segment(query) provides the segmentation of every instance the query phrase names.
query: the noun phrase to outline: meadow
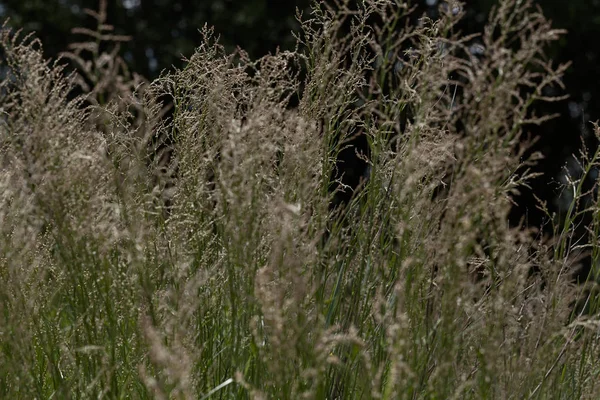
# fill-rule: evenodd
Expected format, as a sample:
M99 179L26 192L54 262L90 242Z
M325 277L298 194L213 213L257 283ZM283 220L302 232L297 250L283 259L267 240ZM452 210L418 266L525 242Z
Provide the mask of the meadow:
M97 31L79 29L85 37L58 60L44 60L41 41L3 27L0 41L0 399L239 399L596 399L600 397L600 363L596 271L583 283L572 279L583 257L599 258L600 204L585 182L600 166L600 154L582 150L578 158L581 174L567 178L564 188L572 203L565 215L549 215L544 227L508 224L508 216L517 193L526 189L539 154L529 152L528 129L553 117L534 112L537 103L562 100L547 88L561 88L561 75L569 65L555 65L543 51L561 35L528 0L499 0L480 36L464 36L456 27L465 12L458 3L445 8L439 20L417 19L403 1L367 0L357 9L340 0L335 7L319 2L303 20L295 51L281 51L253 61L241 49L229 55L217 41L218 34L204 26L203 39L182 69L166 71L152 83L128 70L119 53L119 42L130 39L113 34L100 6ZM352 146L358 135L367 139L369 153L354 151L369 168L356 189L347 187L338 155ZM578 233L582 214L592 215L585 240ZM79 68L68 74L66 61Z

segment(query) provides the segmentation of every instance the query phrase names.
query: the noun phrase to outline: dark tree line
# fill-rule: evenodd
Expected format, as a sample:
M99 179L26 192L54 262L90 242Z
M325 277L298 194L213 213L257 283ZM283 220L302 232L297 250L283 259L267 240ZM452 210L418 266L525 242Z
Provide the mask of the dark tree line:
M164 69L182 65L182 57L191 55L201 40L200 29L206 24L213 26L220 37L220 41L230 51L238 45L254 57L274 51L279 47L287 49L293 46L294 39L290 32L299 28L296 18L296 10L305 11L309 10L310 0L283 1L271 0L221 0L201 1L179 0L107 0L108 21L115 26L115 33L133 37L132 41L123 45L123 54L131 69L149 78L154 78ZM99 0L36 0L28 1L2 0L0 4L0 18L10 18L9 25L29 31L34 31L43 41L45 54L53 56L66 49L68 44L79 38L70 31L74 27L85 26L93 29L95 21L83 12L85 8L97 10Z

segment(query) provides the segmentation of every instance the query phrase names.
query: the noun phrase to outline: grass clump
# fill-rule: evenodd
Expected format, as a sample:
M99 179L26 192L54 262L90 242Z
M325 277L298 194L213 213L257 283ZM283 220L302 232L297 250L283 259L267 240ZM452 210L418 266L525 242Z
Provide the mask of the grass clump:
M526 158L526 128L550 117L533 115L534 102L559 100L546 96L546 87L559 84L565 66L556 67L544 57L543 48L560 35L528 1L500 0L481 36L463 37L456 27L463 13L460 4L445 7L439 20L416 19L404 2L364 1L360 6L316 4L298 37L298 49L250 60L242 50L228 55L205 27L203 41L182 70L171 71L152 83L129 84L119 68L102 69L101 89L94 86L92 62L82 74L65 76L61 65L43 60L39 42L4 30L0 37L3 56L0 145L0 395L7 398L394 398L595 398L598 392L597 321L594 295L584 297L588 314L571 311L582 289L568 278L581 254L597 255L596 240L586 247L575 241L576 215L599 208L580 183L598 166L598 155L582 156L582 177L572 178L573 208L556 223L552 238L506 223L514 194L527 185L532 157ZM368 167L356 187L349 185L350 166L339 161L349 150ZM87 76L87 94L72 96L74 86ZM170 97L174 108L167 113L161 102ZM590 237L597 237L598 221L593 218ZM109 87L120 87L118 96L104 92ZM105 57L95 46L94 60ZM80 51L70 58L84 61Z

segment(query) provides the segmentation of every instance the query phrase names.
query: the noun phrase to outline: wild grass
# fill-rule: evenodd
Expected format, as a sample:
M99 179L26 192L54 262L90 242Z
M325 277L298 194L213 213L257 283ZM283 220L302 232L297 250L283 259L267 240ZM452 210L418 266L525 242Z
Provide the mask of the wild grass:
M62 62L44 60L39 41L5 29L1 31L2 64L0 146L0 398L176 398L375 399L526 398L595 399L600 393L599 321L596 313L595 272L586 285L575 285L570 276L582 254L598 259L599 208L594 189L588 194L582 182L598 168L600 154L581 153L581 176L571 178L566 189L573 193L572 208L547 231L507 225L512 197L527 185L537 155L527 158L527 127L551 117L534 115L530 107L537 102L560 100L547 96L547 87L560 84L565 66L556 66L544 56L545 45L561 36L528 0L502 0L492 12L485 31L479 37L464 37L455 26L464 14L459 3L446 7L439 20L416 19L406 4L391 0L369 0L352 9L347 2L317 4L304 21L296 50L250 60L243 51L227 55L209 28L186 66L147 84L123 71L114 53L100 46L116 39L106 32L105 14L95 13L100 27L88 46L76 45L69 57L81 66L79 74L66 75ZM332 207L337 191L346 190L336 159L358 133L367 136L370 151L356 155L365 159L370 171L343 210ZM588 245L578 242L575 231L582 212L593 212ZM161 103L172 98L173 108L168 114ZM288 107L291 98L298 98L299 107Z

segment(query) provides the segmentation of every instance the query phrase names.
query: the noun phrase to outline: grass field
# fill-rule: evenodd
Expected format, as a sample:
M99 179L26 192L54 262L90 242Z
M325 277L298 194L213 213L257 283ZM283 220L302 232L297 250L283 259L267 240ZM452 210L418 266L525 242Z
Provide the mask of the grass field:
M585 284L575 284L570 277L582 255L600 256L598 200L584 190L583 180L598 168L600 154L581 153L581 176L570 177L564 189L572 195L571 208L562 216L551 215L544 229L508 226L512 197L527 186L537 154L526 156L528 127L552 117L531 113L535 103L560 99L548 97L544 88L560 85L564 68L547 60L542 49L561 36L527 0L500 0L473 51L474 38L464 37L455 28L464 11L453 6L438 20L410 24L409 8L391 0L368 0L357 10L321 6L305 17L296 50L250 60L242 51L227 55L209 30L184 69L171 71L150 84L124 70L117 54L101 53L98 43L119 41L102 28L104 14L98 13L99 35L66 56L80 65L79 74L65 75L62 61L44 61L39 41L1 30L0 141L0 399L156 398L168 399L600 399L600 320L596 314L595 275ZM337 191L350 190L334 180L337 156L357 134L367 136L369 173L344 209L331 207ZM593 213L586 244L574 233L582 212ZM298 108L287 107L291 97L298 98ZM164 109L163 99L172 99L173 109Z

